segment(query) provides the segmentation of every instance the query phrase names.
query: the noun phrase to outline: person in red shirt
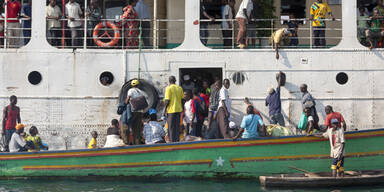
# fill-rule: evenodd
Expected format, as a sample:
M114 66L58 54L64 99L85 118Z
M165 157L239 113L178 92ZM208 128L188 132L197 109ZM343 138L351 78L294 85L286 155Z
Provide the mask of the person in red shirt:
M191 135L194 136L198 137L202 137L202 127L204 120L204 115L201 110L201 103L205 102L203 98L199 96L199 91L197 88L193 88L192 91L193 97L191 102L192 116L192 122L191 120L192 126ZM196 117L196 122L195 120Z
M5 146L8 151L8 145L11 139L12 135L16 130L16 122L19 123L21 123L20 113L20 109L17 105L16 107L17 101L17 97L14 95L13 94L10 98L10 104L4 108L3 112L2 131L2 135L5 136L5 142L6 140Z
M326 114L325 125L327 129L331 127L331 121L332 119L336 119L338 120L338 124L337 127L339 128L343 127L344 131L346 131L346 124L344 119L340 112L334 112L332 106L328 105L324 108L327 115Z
M19 17L21 10L21 5L19 1L17 0L7 0L7 46L12 48L16 48L19 44L20 34L20 25L18 17Z

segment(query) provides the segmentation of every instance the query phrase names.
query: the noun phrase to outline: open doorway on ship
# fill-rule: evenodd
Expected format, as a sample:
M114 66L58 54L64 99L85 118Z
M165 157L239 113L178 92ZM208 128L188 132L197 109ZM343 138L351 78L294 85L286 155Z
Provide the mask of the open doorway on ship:
M222 68L180 68L179 71L180 86L184 86L183 85L188 79L194 84L196 88L202 88L202 85L204 80L208 81L209 85L212 85L215 81L215 79L222 79Z

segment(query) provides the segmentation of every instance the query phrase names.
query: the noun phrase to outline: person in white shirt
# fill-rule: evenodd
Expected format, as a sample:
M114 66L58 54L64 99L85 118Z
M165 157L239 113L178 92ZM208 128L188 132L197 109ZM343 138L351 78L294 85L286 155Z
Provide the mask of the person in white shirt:
M233 13L235 2L235 0L227 0L223 10L222 13L222 19L225 19L225 21L222 21L222 32L223 38L224 48L229 49L227 48L232 48L232 32L233 28L231 20L233 19Z
M240 6L236 16L236 19L238 23L239 27L238 33L237 40L238 47L242 49L245 47L246 41L246 31L247 33L246 25L249 19L251 12L253 9L253 0L243 0Z
M186 135L189 135L191 130L193 114L192 109L192 91L188 89L186 90L184 90L184 100L186 101L184 105L184 116L183 118L184 124L186 131ZM195 117L194 121L197 122L197 120Z
M316 134L314 136L320 137L322 136L329 139L330 143L330 157L333 158L331 167L332 171L332 176L335 177L343 177L344 175L344 162L345 148L345 144L344 129L340 127L338 127L339 121L335 118L336 119L331 119L331 127L327 129L328 130L324 133Z
M60 27L61 27L59 19L61 18L62 14L61 10L60 9L56 4L56 0L50 0L49 4L46 8L47 29L48 41L51 45L55 46L59 46L59 45Z
M149 7L145 4L144 0L139 0L134 8L135 9L139 19L140 19L141 23L142 32L141 35L144 49L145 48L150 48L150 22L151 16Z
M217 121L221 135L224 138L230 138L229 133L229 125L231 110L231 99L229 98L229 94L228 90L230 86L230 82L229 79L224 79L223 83L223 87L220 89L219 104L217 113L214 115L214 119Z
M73 0L69 0L65 7L66 9L66 16L68 20L68 26L71 30L71 39L72 47L76 47L81 45L81 39L82 35L81 31L82 21L79 20L82 19L83 12L82 11L79 4Z

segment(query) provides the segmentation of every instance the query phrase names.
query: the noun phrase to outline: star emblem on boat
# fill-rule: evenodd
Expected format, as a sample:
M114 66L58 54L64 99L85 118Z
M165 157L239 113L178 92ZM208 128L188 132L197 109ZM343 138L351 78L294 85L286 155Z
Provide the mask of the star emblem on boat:
M223 166L223 164L225 160L223 159L222 158L220 155L218 159L216 159L217 166Z

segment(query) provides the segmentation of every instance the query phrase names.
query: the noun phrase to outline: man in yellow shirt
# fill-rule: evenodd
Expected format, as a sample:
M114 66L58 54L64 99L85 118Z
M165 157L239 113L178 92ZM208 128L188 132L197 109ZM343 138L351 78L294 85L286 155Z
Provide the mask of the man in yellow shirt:
M275 49L276 55L276 59L279 59L279 52L278 54L279 45L283 44L286 45L288 44L287 40L290 40L287 37L291 36L291 32L287 29L286 28L282 28L277 30L271 35L270 39L270 43Z
M315 0L317 1L312 4L310 11L311 19L313 28L314 42L314 43L316 47L324 47L326 46L325 33L325 23L324 19L325 19L327 14L333 19L331 20L335 20L334 16L332 14L331 10L326 2L323 3L323 0Z
M165 116L167 116L168 131L168 135L171 142L177 142L179 141L180 129L180 115L183 110L183 105L182 100L184 96L183 89L179 86L175 84L177 79L173 76L169 76L169 81L170 85L166 88L164 102L165 102L165 106L163 114Z

